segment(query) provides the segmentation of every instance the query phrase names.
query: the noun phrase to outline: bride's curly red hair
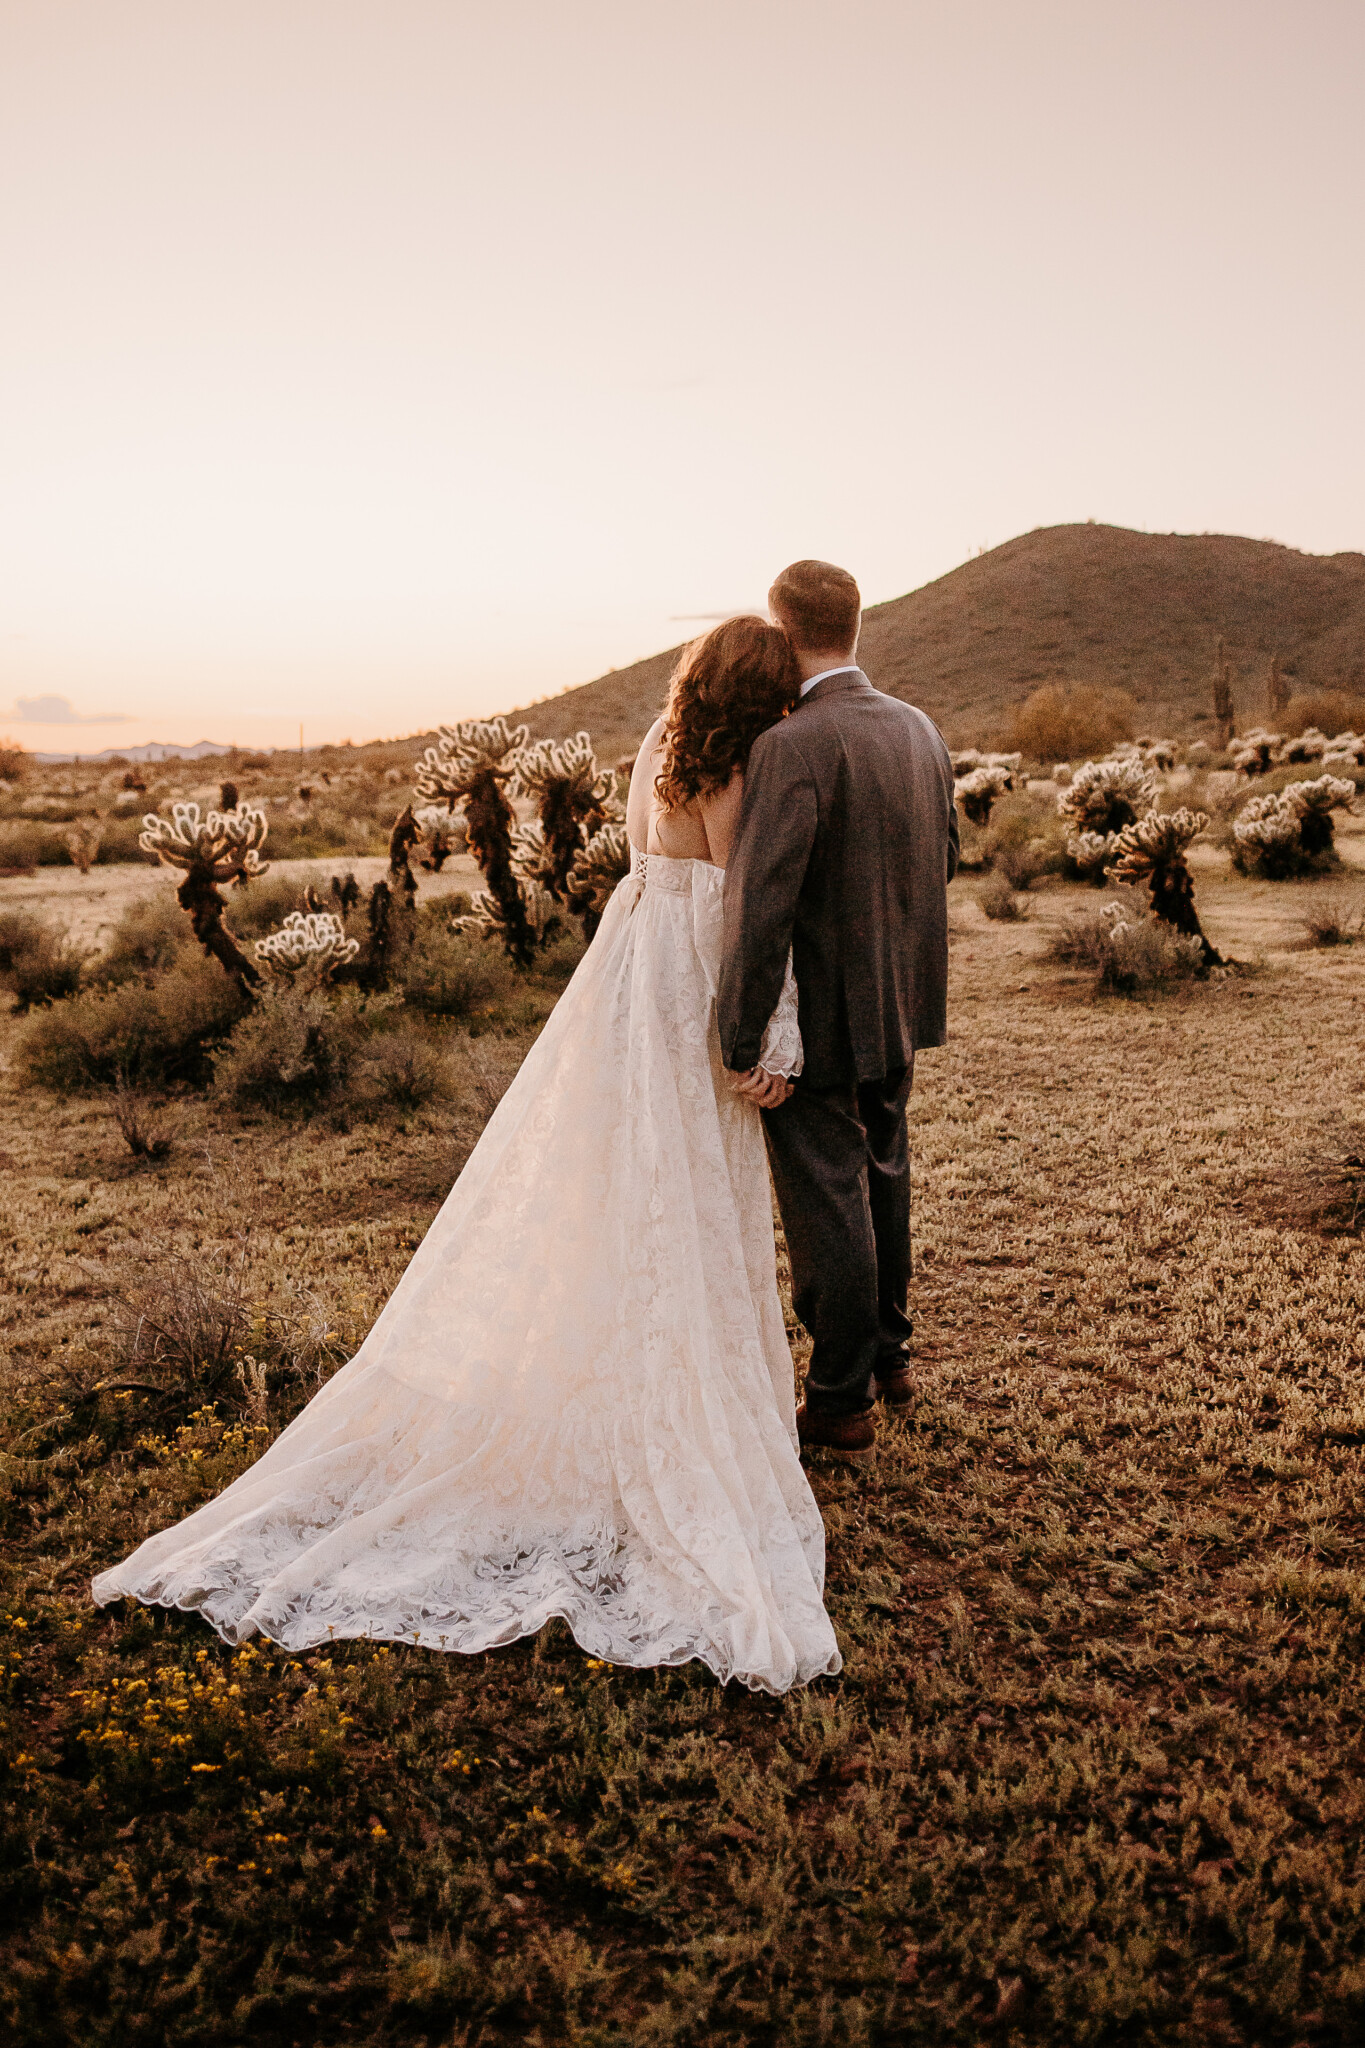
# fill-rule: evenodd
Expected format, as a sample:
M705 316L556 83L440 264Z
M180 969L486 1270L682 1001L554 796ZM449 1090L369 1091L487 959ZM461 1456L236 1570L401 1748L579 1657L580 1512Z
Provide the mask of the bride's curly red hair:
M784 716L798 698L801 678L796 653L787 633L754 615L743 615L725 621L687 647L671 680L662 739L662 764L654 786L663 808L672 811L724 787L736 771L744 769L756 736Z

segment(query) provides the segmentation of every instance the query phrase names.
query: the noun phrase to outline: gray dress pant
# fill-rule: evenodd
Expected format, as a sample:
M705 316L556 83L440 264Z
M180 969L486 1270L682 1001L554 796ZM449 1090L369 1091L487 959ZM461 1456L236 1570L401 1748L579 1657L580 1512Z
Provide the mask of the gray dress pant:
M846 1414L862 1412L871 1404L870 1379L905 1365L912 1326L907 1310L910 1269L910 1172L906 1112L912 1069L882 1079L832 1088L809 1088L800 1081L784 1106L764 1113L765 1135L790 1258L795 1313L814 1341L805 1397L811 1412Z

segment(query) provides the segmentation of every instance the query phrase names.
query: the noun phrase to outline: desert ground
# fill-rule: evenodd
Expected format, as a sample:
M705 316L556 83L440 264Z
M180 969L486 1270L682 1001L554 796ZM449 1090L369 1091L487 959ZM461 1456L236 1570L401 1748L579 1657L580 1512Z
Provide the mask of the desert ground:
M1012 923L983 916L971 874L953 883L951 1041L921 1059L914 1098L917 1405L885 1424L870 1467L811 1466L828 1531L830 1600L846 1670L785 1700L722 1689L697 1669L639 1673L586 1660L562 1630L471 1660L352 1642L294 1658L259 1640L233 1651L190 1615L91 1608L89 1574L221 1487L365 1334L563 981L447 1028L454 1089L432 1103L290 1120L236 1112L191 1089L165 1095L163 1158L131 1156L109 1090L48 1092L22 1078L23 1017L0 1019L0 1167L9 1232L0 1269L3 1717L4 2020L22 2043L631 2044L1310 2044L1358 2041L1364 2028L1365 1251L1357 1222L1317 1201L1315 1175L1335 1132L1365 1124L1365 945L1310 948L1301 919L1324 894L1365 896L1365 819L1341 820L1342 876L1269 885L1234 877L1217 847L1192 853L1204 926L1234 969L1147 999L1111 997L1047 954L1048 935L1095 894L1050 882ZM56 909L93 937L129 891L171 891L168 873L133 867L5 880L0 899ZM244 1354L267 1369L257 1385L209 1367ZM176 1399L140 1359L187 1362Z

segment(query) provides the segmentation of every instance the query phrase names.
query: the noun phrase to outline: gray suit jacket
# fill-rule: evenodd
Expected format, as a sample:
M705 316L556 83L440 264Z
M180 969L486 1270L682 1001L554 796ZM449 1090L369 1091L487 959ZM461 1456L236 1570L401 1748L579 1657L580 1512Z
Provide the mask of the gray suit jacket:
M946 888L957 868L959 841L951 760L938 730L922 711L877 691L859 670L821 681L784 720L759 735L750 755L740 818L725 881L723 959L716 1010L726 1068L742 1072L757 1065L763 1032L779 999L789 946L793 955L808 1086L826 1088L880 1078L910 1068L916 1049L943 1043L946 1025L947 933Z

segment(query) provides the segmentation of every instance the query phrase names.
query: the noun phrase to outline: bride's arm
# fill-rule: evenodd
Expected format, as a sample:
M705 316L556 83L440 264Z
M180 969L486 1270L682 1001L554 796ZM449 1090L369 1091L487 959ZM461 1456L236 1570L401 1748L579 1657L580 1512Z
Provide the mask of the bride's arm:
M627 834L630 842L642 852L647 848L650 817L653 803L653 783L658 770L658 753L665 720L661 717L652 725L640 746L632 773L627 800Z
M712 862L723 869L728 863L742 803L744 783L743 772L737 771L723 788L697 800Z

